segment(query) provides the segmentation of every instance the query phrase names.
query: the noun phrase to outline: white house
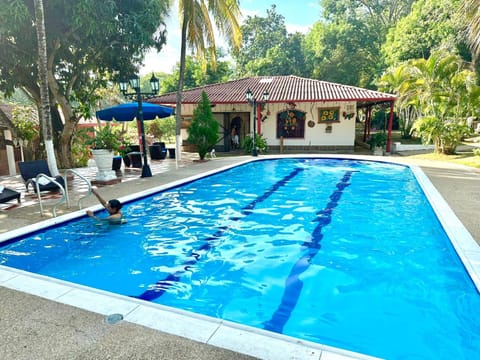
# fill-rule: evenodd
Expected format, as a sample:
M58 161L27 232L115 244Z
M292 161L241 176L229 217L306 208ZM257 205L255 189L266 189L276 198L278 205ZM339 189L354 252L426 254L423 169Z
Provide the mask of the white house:
M267 141L269 150L314 151L353 151L355 139L355 120L359 109L364 107L366 116L366 135L369 130L369 123L372 106L380 104L389 104L391 109L390 124L390 133L395 95L351 86L294 76L258 76L209 85L183 91L182 103L182 140L186 140L188 125L194 110L201 98L201 92L206 92L213 107L213 112L220 125L221 130L220 139L216 147L217 151L230 151L232 136L236 131L241 141L246 135L261 134ZM176 105L176 93L168 93L149 100L151 102L168 105ZM250 90L257 107L253 107L252 101L248 102L246 93ZM264 100L264 94L268 94L268 101Z

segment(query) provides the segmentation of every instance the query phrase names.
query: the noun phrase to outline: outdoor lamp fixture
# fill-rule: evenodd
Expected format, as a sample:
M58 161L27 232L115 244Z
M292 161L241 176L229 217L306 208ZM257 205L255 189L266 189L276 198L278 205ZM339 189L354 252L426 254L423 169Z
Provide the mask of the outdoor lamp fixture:
M124 96L126 96L136 100L138 105L138 114L137 121L140 127L141 137L141 148L143 156L143 161L142 172L141 177L152 177L152 173L147 159L147 151L146 147L145 134L143 114L143 104L142 106L143 99L157 94L159 89L159 80L152 74L150 81L152 92L148 93L142 93L140 90L140 78L135 74L128 82L124 80L120 80L119 83L120 90ZM127 93L128 87L129 85L135 92L131 93Z
M253 141L252 156L258 156L257 149L256 134L257 106L268 101L269 97L269 95L268 91L264 91L263 96L263 102L257 102L257 100L253 95L252 91L249 89L247 89L246 94L246 98L249 105L253 106L253 116L254 120L253 129Z

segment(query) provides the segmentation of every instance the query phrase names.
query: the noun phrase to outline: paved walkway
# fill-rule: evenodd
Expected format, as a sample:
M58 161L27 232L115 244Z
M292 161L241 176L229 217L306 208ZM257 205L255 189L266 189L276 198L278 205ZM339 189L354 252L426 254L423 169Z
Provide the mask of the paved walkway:
M126 322L121 322L111 325L106 322L103 316L20 292L0 287L0 296L2 300L0 308L0 359L7 359L158 359L203 359L207 360L224 359L250 359L248 356L156 331ZM478 243L480 243L480 223L477 219L480 201L480 171L471 168L444 163L415 160L415 164L421 167ZM117 184L100 188L99 192L106 198L120 197L166 183L183 179L204 172L244 160L244 157L221 157L205 162L196 162L194 156L186 156L177 169L174 159L166 159L162 163L152 162L151 167L153 175L151 178L140 178L140 171L128 170L121 173L122 182ZM22 193L23 205L0 208L0 232L4 232L34 223L42 219L35 197ZM24 187L19 177L1 178L1 184L24 191ZM74 179L74 190L79 194L87 191L83 185L76 184ZM84 207L98 203L92 195L84 201ZM387 159L403 162L413 162L407 158L396 156ZM94 178L94 169L84 169L91 180ZM61 207L58 214L75 210ZM255 343L247 343L244 348L255 347ZM56 199L48 199L45 204L45 209L49 207L48 203ZM290 354L285 354L284 359L294 359ZM50 214L43 218L50 218Z
M185 153L178 164L175 159L155 160L149 163L153 177L141 179L141 168L123 168L116 172L118 178L120 182L113 185L102 186L92 185L98 188L102 196L107 199L124 196L165 183L180 179L190 172L194 173L197 168L196 164L201 164L198 160L198 154ZM4 232L53 217L53 209L62 197L60 192L42 194L42 202L44 209L44 216L41 215L38 198L30 185L28 193L20 175L0 177L0 183L5 186L21 193L21 204L14 201L0 204L0 233ZM58 205L56 211L57 216L65 214L79 209L79 199L81 207L85 208L98 203L94 195L88 196L88 184L78 176L71 174L68 178L68 189L70 208L65 204ZM86 178L92 183L96 180L97 168L93 166L75 169L77 173Z

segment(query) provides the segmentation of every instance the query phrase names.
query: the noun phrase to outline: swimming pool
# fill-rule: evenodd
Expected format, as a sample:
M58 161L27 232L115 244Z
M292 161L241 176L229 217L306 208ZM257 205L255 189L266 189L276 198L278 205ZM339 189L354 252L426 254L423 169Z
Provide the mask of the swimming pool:
M422 193L409 168L371 162L312 159L288 159L280 161L255 162L127 205L129 223L121 227L96 226L89 218L71 222L68 234L59 235L64 226L33 234L34 241L12 243L2 254L6 264L135 297L231 320L313 341L383 357L416 356L431 357L442 342L441 354L449 354L457 358L468 358L469 351L477 351L478 330L468 316L478 304L478 294ZM26 253L37 253L38 247L45 255L35 263L19 264ZM135 262L145 254L150 255L156 264L141 265ZM400 217L404 226L395 229L391 220ZM92 271L102 275L99 283L93 283ZM114 263L101 264L97 259L114 258ZM48 258L60 259L62 253L67 255L67 262L52 261ZM262 181L258 184L252 183L253 174ZM144 236L139 234L138 227L148 230ZM430 270L440 265L440 275ZM108 256L99 255L97 245ZM131 258L123 259L126 252L131 253ZM408 314L395 314L399 308ZM147 222L145 214L152 214ZM185 303L193 298L194 304Z

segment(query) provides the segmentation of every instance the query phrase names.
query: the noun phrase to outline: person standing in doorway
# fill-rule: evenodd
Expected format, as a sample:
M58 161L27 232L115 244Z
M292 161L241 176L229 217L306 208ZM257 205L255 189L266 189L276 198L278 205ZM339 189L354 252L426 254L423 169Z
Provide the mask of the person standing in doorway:
M239 147L239 136L237 131L234 127L233 129L233 147L236 149L240 148Z

